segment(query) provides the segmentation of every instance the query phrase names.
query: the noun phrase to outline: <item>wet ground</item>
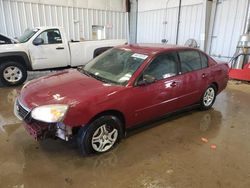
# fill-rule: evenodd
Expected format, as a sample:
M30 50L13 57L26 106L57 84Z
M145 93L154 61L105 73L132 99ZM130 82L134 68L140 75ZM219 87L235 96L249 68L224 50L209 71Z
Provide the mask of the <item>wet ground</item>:
M250 187L250 107L250 85L231 82L226 90L218 96L213 109L202 112L195 110L178 115L173 118L164 120L155 124L155 127L134 134L125 139L112 151L102 155L82 158L77 151L76 145L72 142L68 143L58 140L49 140L39 143L33 140L25 131L21 124L14 116L12 111L14 99L17 93L18 88L0 88L0 187L6 188L11 187L15 188L66 187L84 187L89 188L93 187L114 188L124 187L161 188L184 188L188 187L197 188L207 187L244 188Z

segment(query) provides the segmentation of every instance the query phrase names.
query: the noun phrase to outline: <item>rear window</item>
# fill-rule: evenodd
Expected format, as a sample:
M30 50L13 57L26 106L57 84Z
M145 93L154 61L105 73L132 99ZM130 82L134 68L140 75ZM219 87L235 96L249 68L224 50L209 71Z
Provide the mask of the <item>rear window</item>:
M200 53L201 57L202 68L204 68L208 67L208 60L207 56L202 53Z
M201 58L199 52L195 51L182 51L178 53L180 54L179 55L181 64L181 72L184 73L190 72L196 70L198 70L202 68L201 63Z

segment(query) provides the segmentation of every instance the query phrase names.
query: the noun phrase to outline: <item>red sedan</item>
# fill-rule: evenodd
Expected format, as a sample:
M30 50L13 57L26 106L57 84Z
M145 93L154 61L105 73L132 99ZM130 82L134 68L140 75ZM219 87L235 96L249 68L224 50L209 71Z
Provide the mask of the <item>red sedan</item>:
M199 104L200 108L204 110L211 108L217 95L226 87L228 80L228 68L227 64L219 64L214 60L200 50L184 47L164 45L149 45L128 45L117 47L107 51L91 61L86 65L75 70L68 70L34 80L29 82L22 88L21 92L16 101L14 109L16 116L24 121L25 128L37 140L54 137L58 137L67 141L76 136L79 147L82 154L99 153L105 152L113 148L116 143L125 135L127 129L158 118L192 105Z

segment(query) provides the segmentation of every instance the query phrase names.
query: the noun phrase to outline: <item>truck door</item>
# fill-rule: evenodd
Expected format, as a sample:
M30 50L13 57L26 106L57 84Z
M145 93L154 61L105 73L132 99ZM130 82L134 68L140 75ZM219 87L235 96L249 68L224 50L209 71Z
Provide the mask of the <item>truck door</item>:
M65 67L69 65L70 63L70 56L67 42L62 40L61 32L57 29L50 29L44 31L34 39L32 43L29 45L29 49L30 55L32 61L32 65L33 69L37 70L38 69L44 69L61 67ZM34 41L39 41L36 39L39 39L40 43L38 44Z

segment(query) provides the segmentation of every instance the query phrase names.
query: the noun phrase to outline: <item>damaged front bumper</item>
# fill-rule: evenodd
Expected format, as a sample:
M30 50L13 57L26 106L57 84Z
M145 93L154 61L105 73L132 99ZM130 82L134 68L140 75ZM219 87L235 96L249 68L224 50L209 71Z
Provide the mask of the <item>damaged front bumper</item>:
M60 122L61 123L50 124L39 122L34 122L26 123L25 121L24 126L25 128L28 133L37 141L42 140L49 138L57 138L57 137L63 140L68 141L72 138L72 131L71 127L69 127Z
M38 141L38 140L42 140L47 138L51 138L54 137L56 131L51 125L39 123L33 122L28 123L24 122L24 124L23 124L26 130L34 139Z
M68 126L61 122L53 123L46 123L35 120L31 118L30 113L32 111L19 102L19 100L17 99L14 106L14 113L20 120L24 121L24 126L27 132L36 140L43 140L47 138L59 138L67 141L71 139L72 137L72 128Z

